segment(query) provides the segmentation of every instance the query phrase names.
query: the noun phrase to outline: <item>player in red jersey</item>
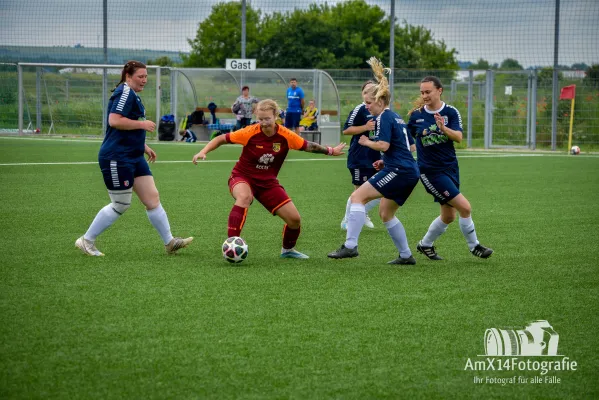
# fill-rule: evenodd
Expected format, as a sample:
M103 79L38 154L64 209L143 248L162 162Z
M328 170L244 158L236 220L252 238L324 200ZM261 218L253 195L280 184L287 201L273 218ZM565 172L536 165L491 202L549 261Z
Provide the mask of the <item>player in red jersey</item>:
M300 233L301 218L297 209L277 178L280 169L290 149L335 156L343 155L344 142L334 147L322 146L316 143L307 141L289 129L275 123L276 115L280 108L274 100L266 99L257 103L256 112L259 123L225 135L218 136L209 142L192 160L195 165L198 160L205 160L207 154L227 142L244 145L242 153L232 172L228 182L229 188L235 202L228 219L228 237L239 236L247 216L247 210L255 197L269 212L280 217L285 223L283 231L283 245L280 258L294 258L305 259L310 257L294 249Z

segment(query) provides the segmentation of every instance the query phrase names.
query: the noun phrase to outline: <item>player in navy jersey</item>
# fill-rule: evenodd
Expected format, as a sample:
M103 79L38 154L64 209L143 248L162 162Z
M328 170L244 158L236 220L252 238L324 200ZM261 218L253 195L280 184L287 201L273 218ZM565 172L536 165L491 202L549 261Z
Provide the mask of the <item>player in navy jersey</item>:
M415 109L411 111L408 126L410 133L415 137L420 173L420 179L428 193L434 197L434 201L440 204L440 215L431 224L426 234L417 246L417 250L432 260L441 260L434 247L435 240L443 234L450 223L454 221L456 216L456 209L459 214L459 226L466 240L471 253L479 258L487 258L492 255L493 250L484 246L479 243L471 215L471 206L469 202L459 190L460 184L458 163L453 143L462 141L462 123L459 111L452 106L444 103L441 99L443 88L439 78L432 76L427 76L421 81L420 90L421 95Z
M123 68L120 81L115 88L108 104L108 127L98 155L99 163L111 202L99 211L86 233L75 241L75 245L84 253L91 256L104 256L95 246L95 239L116 221L130 206L134 191L146 208L149 220L162 238L167 254L173 254L179 249L187 246L193 239L192 237L184 239L175 237L171 234L168 218L160 202L159 194L144 154L148 157L148 162L154 162L157 154L145 143L146 131L154 131L156 123L145 119L145 109L136 92L141 92L147 82L147 69L143 63L136 61L128 61Z
M343 133L345 135L351 135L350 146L348 152L347 167L352 177L352 182L355 190L374 175L377 171L373 168L373 163L381 158L380 152L369 148L358 143L360 136L374 136L375 123L374 118L366 108L366 104L362 102L351 111L345 123ZM370 210L380 203L380 199L376 199L366 203L366 216L365 225L369 228L375 228L368 214ZM347 219L349 216L351 204L351 196L347 201L345 214L341 223L341 229L347 230ZM374 81L367 81L362 87L361 94L367 86L374 84Z
M358 256L358 238L366 218L365 205L370 201L382 197L379 208L379 214L399 253L399 257L388 264L397 264L412 265L416 263L409 248L405 230L402 224L395 214L399 207L404 204L418 182L419 171L410 149L410 142L406 124L400 116L389 109L390 97L389 85L385 73L390 71L380 61L373 57L368 62L372 67L377 83L366 87L363 92L366 108L376 119L375 134L370 139L365 135L360 135L358 144L383 153L382 159L374 163L375 168L383 165L381 170L360 186L350 197L351 203L347 226L346 241L339 249L327 255L331 258L346 258Z
M290 149L336 156L342 155L345 142L333 147L326 147L306 140L292 131L275 122L279 108L276 102L270 99L259 101L256 107L256 114L259 123L228 134L219 136L210 141L202 150L193 157L192 162L197 165L198 160L205 160L208 153L227 143L241 144L243 148L241 155L232 172L228 182L230 192L235 201L228 218L228 237L239 236L246 220L248 209L255 198L272 214L279 216L285 223L283 230L283 243L280 258L306 259L310 257L294 249L300 233L301 220L299 212L277 178L280 169Z

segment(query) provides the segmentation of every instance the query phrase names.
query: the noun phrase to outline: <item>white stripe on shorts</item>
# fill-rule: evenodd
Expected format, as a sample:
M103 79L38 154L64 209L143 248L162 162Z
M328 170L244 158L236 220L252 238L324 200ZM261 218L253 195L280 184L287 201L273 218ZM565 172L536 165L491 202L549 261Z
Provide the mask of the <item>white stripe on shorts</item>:
M120 187L119 177L118 176L117 161L111 159L110 164L111 174L113 186L116 188Z

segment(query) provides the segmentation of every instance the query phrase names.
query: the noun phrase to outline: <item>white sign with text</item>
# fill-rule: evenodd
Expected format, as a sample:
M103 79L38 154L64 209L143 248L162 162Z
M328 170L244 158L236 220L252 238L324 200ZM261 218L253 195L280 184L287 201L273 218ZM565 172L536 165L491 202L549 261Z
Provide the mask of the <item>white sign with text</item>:
M226 59L226 67L225 65L226 70L245 71L256 70L256 59Z

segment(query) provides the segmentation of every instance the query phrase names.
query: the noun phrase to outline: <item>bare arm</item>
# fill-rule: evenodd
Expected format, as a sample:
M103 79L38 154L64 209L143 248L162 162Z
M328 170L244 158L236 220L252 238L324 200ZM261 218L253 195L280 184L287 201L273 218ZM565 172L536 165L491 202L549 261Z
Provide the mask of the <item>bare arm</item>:
M127 118L120 114L110 112L108 122L111 127L121 130L132 130L143 129L150 132L153 132L156 126L154 122L150 120L134 120Z
M211 140L203 149L192 158L192 163L197 164L198 159L205 160L208 153L214 150L222 145L226 143L226 139L225 135L220 135Z
M338 156L344 154L342 151L346 144L345 143L341 143L334 147L327 146L323 146L314 142L309 142L308 140L306 148L305 147L304 151L313 153L317 153L334 156Z

